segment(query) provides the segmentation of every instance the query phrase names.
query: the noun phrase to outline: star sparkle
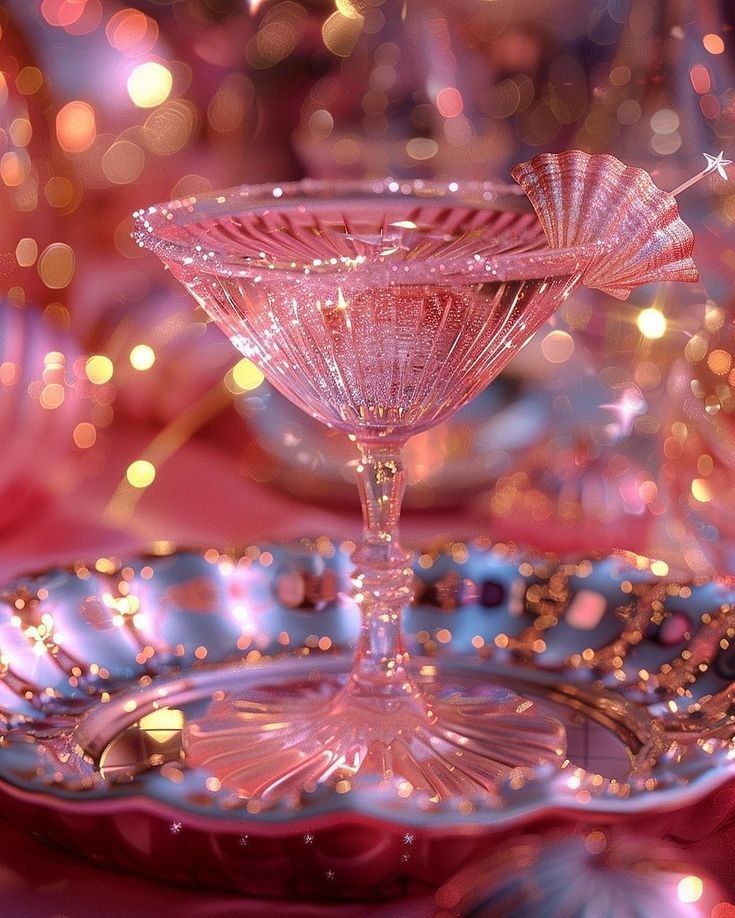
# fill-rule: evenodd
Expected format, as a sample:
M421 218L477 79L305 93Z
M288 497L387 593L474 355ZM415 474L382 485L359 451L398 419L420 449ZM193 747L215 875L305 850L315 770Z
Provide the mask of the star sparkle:
M173 822L170 827L170 832L173 834L179 834L182 828L182 822Z
M613 439L630 435L636 420L640 415L644 414L648 406L638 388L630 387L624 390L617 401L600 405L600 408L610 411L614 414L616 420L607 431L608 435Z
M730 165L734 162L732 161L724 159L724 151L721 151L716 157L706 153L703 154L707 162L706 173L717 171L718 175L724 180L728 180L728 176L725 167Z
M724 159L724 151L721 151L716 157L706 153L703 154L707 163L706 167L694 176L683 183L671 192L672 196L676 197L682 192L698 182L705 177L715 171L723 180L729 180L725 167L731 165L733 161Z

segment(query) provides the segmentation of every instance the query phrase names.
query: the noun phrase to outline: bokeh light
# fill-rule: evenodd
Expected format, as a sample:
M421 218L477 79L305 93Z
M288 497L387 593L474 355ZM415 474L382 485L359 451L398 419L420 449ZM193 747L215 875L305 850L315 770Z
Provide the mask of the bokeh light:
M542 352L545 358L552 364L559 364L567 362L573 355L575 347L573 338L569 333L561 330L554 330L544 337L542 344Z
M149 61L135 67L128 78L127 83L128 94L135 105L141 108L153 108L165 102L171 92L173 81L171 71L163 65L155 61Z
M75 258L73 249L65 243L52 243L39 255L37 267L38 273L44 284L50 289L63 289L71 283L75 269Z
M717 55L724 53L725 47L724 42L720 35L709 33L704 36L703 43L705 48L710 54Z
M105 27L106 36L111 46L116 50L125 55L136 55L151 51L155 45L159 35L158 23L140 11L132 8L125 8L114 13L109 19Z
M126 473L126 478L130 485L136 488L143 489L149 487L155 479L156 475L156 468L151 462L141 459L133 462L128 466Z
M132 348L129 357L130 362L133 368L139 371L144 371L148 370L154 365L156 358L155 350L146 344L138 344Z
M704 885L702 879L694 874L683 878L679 883L677 887L677 895L680 902L685 903L693 903L697 902L701 899L704 892Z
M68 103L61 108L56 117L56 132L59 143L63 150L70 153L80 153L88 149L94 143L97 133L95 111L89 103L77 100Z
M85 373L90 382L99 385L103 385L112 379L114 371L114 367L112 362L107 356L101 355L93 355L87 359L85 366Z
M642 310L639 314L636 321L641 334L646 338L653 340L661 339L666 333L668 325L666 318L662 312L656 307L649 307Z
M96 429L94 425L88 422L81 422L74 427L73 435L73 439L76 446L80 449L88 449L95 445L97 436Z
M264 375L258 366L250 360L246 358L242 358L226 375L225 382L229 390L235 394L253 391L259 387L264 381Z

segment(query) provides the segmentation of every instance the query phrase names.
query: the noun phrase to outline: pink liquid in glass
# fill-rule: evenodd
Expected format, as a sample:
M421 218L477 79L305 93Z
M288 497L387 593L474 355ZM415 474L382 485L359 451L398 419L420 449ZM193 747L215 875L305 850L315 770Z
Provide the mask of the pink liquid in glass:
M380 438L402 440L445 419L481 391L569 294L584 262L580 248L549 254L538 219L526 213L398 200L360 201L359 206L320 201L217 217L187 224L186 232L201 254L185 263L168 261L172 269L210 313L244 355L258 363L276 388L308 413L365 441Z

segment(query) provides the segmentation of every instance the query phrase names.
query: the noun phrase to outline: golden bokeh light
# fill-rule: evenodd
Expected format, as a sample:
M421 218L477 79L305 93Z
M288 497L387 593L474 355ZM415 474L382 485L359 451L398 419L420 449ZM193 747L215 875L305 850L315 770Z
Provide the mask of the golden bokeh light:
M126 8L115 12L110 18L105 28L107 39L112 47L123 54L134 55L151 51L158 39L159 29L155 21L136 9Z
M108 382L112 379L114 371L114 366L111 360L107 356L101 355L93 355L86 360L85 367L85 372L89 381L98 385L102 385Z
M10 138L15 145L21 147L29 146L32 136L32 127L30 121L26 118L20 117L14 119L11 123L9 129Z
M74 153L79 153L89 149L96 139L97 133L95 112L91 105L84 101L76 100L66 104L61 108L56 117L56 133L60 145L65 152Z
M96 429L94 425L88 422L81 422L74 427L73 435L73 439L76 446L80 449L86 449L90 448L95 444L97 436Z
M204 195L214 190L211 181L204 176L196 174L188 174L179 179L172 188L170 195L171 198L177 198Z
M705 35L702 41L705 48L711 55L718 55L723 53L725 49L724 41L718 34L710 33Z
M28 267L34 265L38 257L38 246L36 240L28 237L23 237L17 244L15 252L17 263L22 267Z
M129 483L134 487L143 489L149 487L155 479L156 475L156 468L151 462L141 459L133 461L128 467L126 473L126 477Z
M44 188L44 193L48 202L52 207L59 208L66 208L72 203L74 196L74 187L68 178L61 176L52 176L47 182Z
M683 877L677 887L677 895L680 902L685 903L694 903L700 900L704 892L704 885L701 878L694 875Z
M712 501L712 494L709 485L706 480L699 478L692 480L691 487L691 492L693 497L700 503L706 503Z
M44 320L54 327L66 329L70 327L71 317L69 310L63 303L57 302L52 302L47 304L43 311Z
M362 30L364 19L363 15L349 16L337 10L327 18L322 27L322 37L325 47L334 55L340 57L348 57L352 52ZM354 3L349 3L350 7L354 9Z
M8 151L1 156L0 161L0 178L5 185L9 187L16 187L22 184L28 175L30 166L30 162L25 151Z
M242 358L226 375L225 382L226 386L234 394L239 394L257 389L264 382L264 375L258 366L247 358Z
M66 359L63 353L58 351L49 351L44 358L44 380L47 381L45 374L50 371L55 370L63 370L66 363Z
M49 410L53 410L59 407L65 401L65 390L63 385L59 383L51 383L43 387L40 394L39 401L42 407Z
M0 384L7 386L11 386L17 384L21 375L19 366L11 361L6 361L0 364Z
M128 78L127 83L128 94L135 105L140 108L154 108L166 101L170 94L173 84L173 79L170 70L160 63L153 61L149 61L135 67Z
M70 246L64 243L53 243L45 248L38 260L37 270L44 284L51 289L61 289L67 287L73 278L75 267L75 258L74 253Z
M700 475L704 477L711 475L714 470L714 462L711 456L707 454L701 454L697 461L697 469Z
M30 95L34 94L40 90L43 84L43 74L36 66L26 66L21 68L16 77L15 83L19 93L23 95Z
M102 157L101 164L102 171L107 179L114 184L127 184L136 180L142 174L145 164L145 155L140 146L128 140L118 140L111 145Z
M138 344L132 348L128 357L133 368L139 371L145 371L149 369L154 365L156 358L156 354L152 347L146 344Z
M637 318L636 323L642 335L647 339L656 340L661 338L665 335L668 325L666 318L662 312L656 307L649 307L641 310Z
M332 154L335 162L341 165L349 165L357 162L360 158L362 154L360 143L355 139L351 137L344 137L336 142L333 148Z
M63 28L69 35L85 35L96 30L103 17L103 10L101 0L44 0L41 4L41 14L48 24L54 27Z
M171 155L179 151L189 142L195 131L197 123L197 109L190 103L183 100L173 100L166 103L151 113L146 120L144 125L143 138L146 145L152 152L158 155Z
M224 81L209 103L207 110L207 119L212 128L218 133L225 134L237 130L242 124L247 112L255 107L255 91L252 82L242 74L231 74Z
M347 17L353 19L363 19L368 4L368 0L335 0L335 6L338 12Z
M408 141L406 145L406 151L410 158L419 161L429 160L435 156L439 151L439 144L431 138L417 137Z
M543 355L550 363L559 364L566 362L572 357L575 347L574 340L570 334L561 330L554 330L544 337L541 346Z
M707 355L707 364L712 373L719 376L723 376L728 374L732 366L732 355L727 351L723 349L714 349Z

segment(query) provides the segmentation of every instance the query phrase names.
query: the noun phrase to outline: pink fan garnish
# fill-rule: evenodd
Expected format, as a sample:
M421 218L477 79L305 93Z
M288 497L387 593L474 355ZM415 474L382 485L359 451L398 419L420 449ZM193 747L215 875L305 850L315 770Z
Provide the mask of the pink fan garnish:
M542 154L513 168L511 175L521 186L531 202L542 225L551 247L562 248L592 243L604 243L607 251L592 262L583 275L583 283L620 299L626 299L633 288L646 283L668 281L697 281L698 273L691 255L694 243L693 233L680 217L677 202L672 194L659 188L645 170L628 166L612 155L570 151L559 154Z

